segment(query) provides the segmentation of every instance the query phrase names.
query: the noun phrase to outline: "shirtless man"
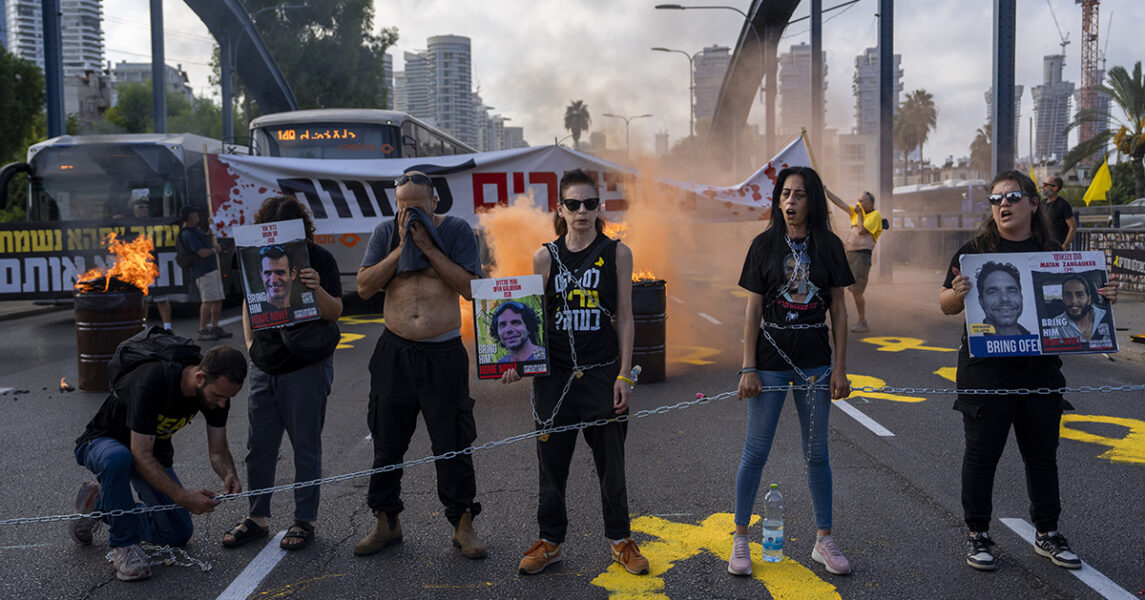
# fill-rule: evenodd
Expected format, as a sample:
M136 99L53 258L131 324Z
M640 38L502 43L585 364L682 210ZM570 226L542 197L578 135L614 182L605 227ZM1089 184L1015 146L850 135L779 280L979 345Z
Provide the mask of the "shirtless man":
M464 449L477 437L468 388L468 357L460 336L461 317L458 296L471 300L470 281L481 275L476 239L470 226L460 218L434 214L437 202L429 176L412 170L396 180L397 217L376 226L357 277L358 294L365 300L385 288L385 328L370 360L369 426L374 444L374 468L401 462L416 427L417 413L422 412L434 455ZM473 529L473 518L480 513L471 455L463 455L435 462L439 497L445 505L445 515L454 528L453 543L467 559L485 558L486 546ZM403 539L398 516L404 507L400 497L401 469L371 476L367 502L376 515L376 528L354 546L355 556L371 555ZM400 259L411 243L423 255L428 267L403 271ZM415 218L414 208L432 221L438 244L423 222Z

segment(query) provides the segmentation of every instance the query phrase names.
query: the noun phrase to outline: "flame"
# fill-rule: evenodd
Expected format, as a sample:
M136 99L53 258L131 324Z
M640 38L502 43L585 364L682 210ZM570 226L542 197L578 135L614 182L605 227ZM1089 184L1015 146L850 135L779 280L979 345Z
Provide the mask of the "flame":
M628 227L627 223L621 222L608 222L604 225L603 232L604 234L611 238L623 240L627 235L628 231Z
M652 271L647 269L641 269L633 272L632 278L633 282L648 281L653 281L659 278Z
M85 293L99 292L100 280L104 281L102 292L107 292L113 278L127 283L139 288L144 295L148 294L149 288L158 276L159 271L152 254L154 247L150 237L139 235L134 241L127 243L118 240L115 232L109 232L105 240L109 252L116 256L115 264L109 270L98 267L91 269L77 278L75 289Z
M66 378L62 377L59 384L59 389L62 391L72 391L72 386L66 382Z

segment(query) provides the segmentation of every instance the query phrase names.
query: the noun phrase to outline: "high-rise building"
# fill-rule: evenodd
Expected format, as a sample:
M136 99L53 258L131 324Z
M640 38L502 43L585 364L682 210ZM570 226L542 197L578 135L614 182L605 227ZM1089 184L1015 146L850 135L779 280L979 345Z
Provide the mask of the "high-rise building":
M1065 55L1046 55L1043 61L1043 84L1031 88L1034 103L1035 133L1034 157L1038 162L1062 158L1068 149L1067 137L1065 131L1070 119L1070 107L1074 86L1072 82L1063 81L1062 77Z
M506 126L503 130L503 149L525 148L529 146L528 142L524 139L523 132L523 127L517 126Z
M399 97L399 104L404 103L404 107L397 108L432 125L437 125L435 109L432 100L432 81L430 75L429 63L426 51L404 53L405 70L402 74L402 91Z
M475 147L478 142L475 108L473 103L470 41L468 37L451 35L429 37L426 55L429 73L432 108L438 127L465 143ZM409 73L407 66L407 85Z
M6 51L8 46L7 39L7 19L6 0L0 0L0 51Z
M60 0L61 50L64 77L81 76L88 72L94 72L102 69L104 53L103 36L101 25L101 0ZM36 63L39 68L44 69L43 24L40 0L5 0L7 42L6 46L12 53L22 58Z
M393 102L393 110L409 113L408 90L404 71L399 71L394 73L394 85L392 94Z
M791 46L789 52L780 55L779 91L780 95L780 118L777 129L783 134L796 134L803 128L809 128L811 124L811 46L805 43ZM826 51L822 55L823 75L822 87L825 99L827 87L827 70Z
M879 98L880 82L880 74L879 53L877 48L866 48L864 53L855 57L855 70L852 87L855 98L855 111L856 125L853 131L859 135L879 135L880 102ZM892 86L895 111L899 102L899 94L903 91L901 60L901 54L894 54L893 59L894 82Z
M43 42L43 33L40 0L6 0L7 41L6 48L13 54L23 59L33 62L42 69L44 65Z
M1015 150L1017 147L1017 143L1020 138L1019 135L1021 116L1020 108L1021 102L1021 98L1024 88L1022 84L1017 84L1014 89L1015 107L1014 132ZM993 91L991 86L985 93L985 98L987 109L987 122L993 124Z
M383 84L385 89L386 101L383 108L390 110L394 110L395 100L394 82L393 57L387 53L383 55Z
M694 108L695 120L712 119L717 101L730 60L729 47L714 45L705 48L695 57L694 78L695 85Z

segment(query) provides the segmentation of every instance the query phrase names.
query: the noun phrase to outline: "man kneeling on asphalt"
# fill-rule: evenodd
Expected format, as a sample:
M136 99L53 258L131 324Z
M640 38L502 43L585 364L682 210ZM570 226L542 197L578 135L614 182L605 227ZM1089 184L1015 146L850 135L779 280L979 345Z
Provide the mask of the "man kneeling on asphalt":
M102 518L109 526L109 542L118 579L126 582L151 577L150 560L139 544L143 541L159 545L184 546L193 533L191 515L212 512L218 503L214 492L204 489L184 489L173 469L172 435L190 422L198 411L204 414L211 466L223 481L223 493L236 493L242 490L227 443L226 424L230 399L240 391L247 373L246 355L231 347L214 347L200 358L197 347L185 339L170 337L185 343L188 349L178 362L154 358L142 360L113 377L111 392L78 440L75 455L77 462L95 474L100 481L83 483L77 497L77 512L128 510L141 506L177 504L184 508ZM71 521L70 534L78 544L91 544L99 519L87 518ZM141 334L119 346L114 363L128 343L147 337ZM142 503L136 503L131 490L133 485ZM159 328L152 328L146 336L155 336Z

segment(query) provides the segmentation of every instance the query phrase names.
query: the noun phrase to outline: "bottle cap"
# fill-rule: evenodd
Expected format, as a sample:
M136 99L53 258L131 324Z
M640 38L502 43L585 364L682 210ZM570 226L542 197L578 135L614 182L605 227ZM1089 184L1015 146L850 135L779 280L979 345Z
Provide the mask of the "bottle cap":
M771 489L778 489L778 487L779 487L777 483L771 483L770 486Z

